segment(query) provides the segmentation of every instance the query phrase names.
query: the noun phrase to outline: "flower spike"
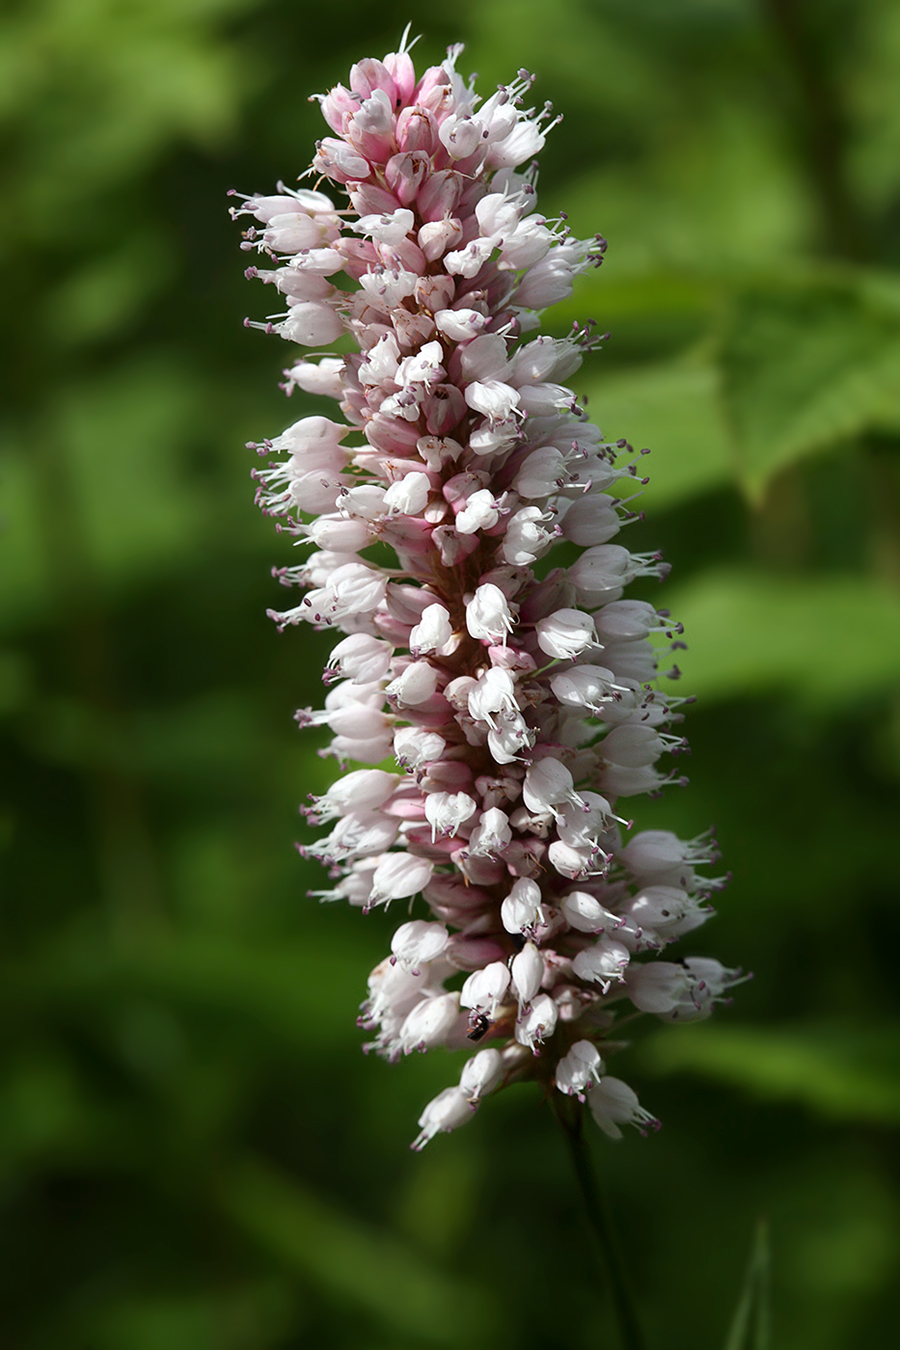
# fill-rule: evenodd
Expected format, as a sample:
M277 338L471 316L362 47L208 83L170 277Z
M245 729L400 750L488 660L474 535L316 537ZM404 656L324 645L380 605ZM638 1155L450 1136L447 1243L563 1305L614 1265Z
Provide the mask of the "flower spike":
M372 973L360 1020L377 1052L392 1061L416 1051L475 1045L459 1079L424 1109L414 1149L469 1120L485 1095L524 1077L585 1104L606 1133L657 1124L626 1084L606 1074L606 1062L620 1046L618 1023L642 1013L669 1021L705 1018L740 974L706 957L661 962L659 952L709 917L708 895L721 884L697 874L715 855L709 836L685 842L662 830L631 836L618 801L674 782L656 763L687 744L665 728L681 720L681 703L658 687L665 640L680 649L681 625L646 602L622 598L631 580L668 573L659 555L631 553L616 537L635 515L616 493L619 479L639 478L630 444L606 440L566 384L600 338L593 322L560 339L537 334L544 308L571 295L578 274L603 262L606 239L576 240L565 220L538 214L533 159L558 121L548 108L525 107L534 78L525 70L483 102L455 70L461 46L417 78L407 27L397 52L354 64L347 82L318 97L328 129L312 161L315 186L240 197L232 216L252 218L240 247L261 257L245 274L277 290L282 310L249 325L311 350L284 371L286 395L295 388L336 402L341 420L309 415L253 447L267 462L255 472L262 509L313 551L299 566L276 569L280 581L306 590L296 605L271 615L280 628L306 623L342 632L328 663L324 709L299 711L297 721L331 728L330 754L354 768L304 810L314 823L337 822L307 853L330 865L336 885L320 895L363 908L403 902L391 953ZM338 337L355 344L348 355L328 353Z

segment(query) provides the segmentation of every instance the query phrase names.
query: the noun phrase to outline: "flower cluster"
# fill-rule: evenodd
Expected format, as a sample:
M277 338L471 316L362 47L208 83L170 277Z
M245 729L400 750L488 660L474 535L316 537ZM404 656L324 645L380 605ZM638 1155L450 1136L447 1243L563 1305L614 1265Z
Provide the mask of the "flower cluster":
M713 882L696 871L715 856L708 836L685 843L667 831L644 831L624 842L620 800L664 786L659 757L681 751L679 703L659 689L659 659L681 631L662 610L622 594L633 578L664 576L663 561L613 542L633 515L622 487L640 482L631 446L606 441L565 384L596 340L587 328L560 339L534 335L541 309L570 295L576 275L601 262L606 242L572 238L564 222L537 214L533 157L544 145L551 111L523 107L532 80L525 72L482 103L454 69L460 47L417 79L405 40L398 53L360 62L320 103L332 134L319 142L311 171L335 185L343 205L314 189L247 197L233 213L254 218L242 244L273 264L247 270L285 296L287 309L259 326L310 349L351 334L358 352L300 359L287 371L285 387L335 399L346 421L308 415L257 448L268 461L257 473L262 507L313 549L305 563L278 571L282 582L307 588L298 605L273 615L280 626L306 622L343 631L328 664L325 709L298 711L298 721L331 728L330 755L356 764L307 810L313 823L336 822L307 852L330 866L335 885L325 896L367 909L420 896L427 913L399 925L388 957L372 972L361 1018L377 1051L392 1061L417 1050L480 1044L459 1078L424 1109L414 1147L467 1121L484 1095L524 1077L587 1102L601 1128L616 1137L621 1123L655 1124L630 1087L605 1071L624 1019L642 1011L669 1021L704 1018L738 974L709 959L659 960L661 949L705 921ZM564 546L565 565L551 566L555 543Z

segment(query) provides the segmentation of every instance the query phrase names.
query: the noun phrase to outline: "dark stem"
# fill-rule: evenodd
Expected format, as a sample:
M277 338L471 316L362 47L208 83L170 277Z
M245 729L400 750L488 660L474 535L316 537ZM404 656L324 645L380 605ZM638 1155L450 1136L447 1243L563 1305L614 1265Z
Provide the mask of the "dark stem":
M609 1207L598 1181L583 1130L584 1111L575 1100L555 1093L554 1106L568 1145L588 1221L598 1240L612 1297L619 1334L623 1350L645 1350L644 1338L639 1324L629 1283L626 1277L619 1244Z
M859 261L867 256L867 224L857 205L846 171L847 118L842 103L840 87L828 67L824 34L816 29L816 6L801 0L760 0L762 10L783 53L794 85L795 101L791 114L797 146L819 206L825 246L837 256Z

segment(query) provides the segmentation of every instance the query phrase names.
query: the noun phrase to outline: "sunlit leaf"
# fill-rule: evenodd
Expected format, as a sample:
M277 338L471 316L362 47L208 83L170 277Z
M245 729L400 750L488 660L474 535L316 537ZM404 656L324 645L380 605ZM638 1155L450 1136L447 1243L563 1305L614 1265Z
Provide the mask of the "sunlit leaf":
M652 453L637 463L638 474L650 476L650 484L639 505L649 507L670 506L732 480L734 473L734 462L719 407L716 372L710 366L679 363L667 363L631 370L599 374L590 386L589 412L609 439L625 438L638 449L649 448ZM625 480L623 491L628 492L634 487Z
M782 688L789 689L792 695L814 701L841 701L893 686L900 677L900 593L883 582L862 576L796 577L744 572L711 571L667 594L666 604L684 625L689 650L682 662L690 690L705 701Z
M0 98L0 116L25 114L22 168L13 175L14 190L30 213L27 234L45 239L64 238L71 225L70 202L135 175L171 141L188 140L207 146L216 145L234 125L235 113L255 81L254 56L226 40L221 31L231 12L246 7L248 0L216 0L179 7L149 2L122 5L118 0L63 0L59 3L27 6L2 25L0 71L12 75Z
M611 335L598 354L589 356L582 372L591 385L604 377L604 367L610 362L638 359L648 363L662 350L682 351L706 336L720 303L720 287L711 279L684 270L656 269L629 273L612 264L584 274L577 280L572 297L552 307L546 314L548 329L561 337L575 325L591 320ZM577 391L582 388L582 379L576 375L573 382Z
M756 273L763 258L796 258L810 225L809 204L786 153L785 141L772 108L748 110L744 101L722 90L716 100L714 115L704 116L702 97L681 109L676 128L670 124L649 142L641 136L642 157L610 155L585 167L583 175L566 188L561 205L569 214L577 231L588 234L599 227L610 243L605 267L614 279L663 269L671 274L725 279L726 285L748 272ZM647 93L647 106L656 105L662 118L671 110L671 98L679 94L670 86ZM621 135L623 128L611 109L611 124ZM645 29L655 26L656 20L645 20Z
M779 283L739 291L732 304L730 321L721 352L723 398L734 435L742 480L752 496L759 497L770 477L786 465L868 429L900 429L900 306L893 291L855 277Z

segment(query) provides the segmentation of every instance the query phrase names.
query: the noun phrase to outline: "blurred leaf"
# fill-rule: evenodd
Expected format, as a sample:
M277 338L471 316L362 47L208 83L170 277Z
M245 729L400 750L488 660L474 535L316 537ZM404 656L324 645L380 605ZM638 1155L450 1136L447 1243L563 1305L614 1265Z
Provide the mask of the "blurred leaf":
M249 1159L222 1178L221 1195L225 1210L269 1252L331 1296L385 1325L396 1336L408 1337L423 1345L488 1347L501 1332L496 1307L483 1288L454 1279L424 1261L420 1250L407 1246L386 1231L374 1229L348 1216L300 1187L297 1181Z
M875 214L884 211L890 214L900 183L900 102L894 96L900 59L900 8L891 0L868 0L856 9L862 33L854 49L855 59L848 73L849 102L857 127L848 147L853 168L853 182L861 200Z
M477 1212L478 1197L484 1185L482 1155L479 1151L443 1150L425 1149L407 1176L405 1190L399 1194L395 1214L401 1232L434 1259L447 1260L454 1252L466 1249L471 1216ZM434 1215L440 1215L440 1224L434 1222Z
M610 339L583 367L584 374L573 379L577 391L583 378L593 383L603 379L606 364L638 360L647 363L667 352L680 353L704 338L720 304L720 286L712 279L684 269L647 270L630 274L619 269L614 260L609 266L591 270L578 279L572 297L553 306L546 314L546 330L563 337L575 323L581 324L589 318L610 332Z
M762 1098L803 1104L824 1117L889 1126L900 1125L900 1040L896 1024L873 1027L820 1024L770 1029L716 1025L681 1028L678 1034L659 1033L644 1042L640 1052L644 1063L655 1072L669 1073L687 1069L748 1090Z
M191 372L166 355L142 354L126 364L113 367L83 386L67 389L59 422L59 448L65 453L72 478L72 503L91 550L92 561L115 587L149 569L171 569L188 553L201 547L209 498L196 478L192 482L187 452L203 416L204 389L191 380Z
M810 205L788 153L775 107L749 105L720 87L712 105L692 83L690 96L669 79L667 87L647 93L646 108L654 106L662 124L652 137L636 127L641 155L608 153L592 158L550 203L542 191L542 203L566 211L576 234L588 236L598 229L609 239L609 253L601 271L616 279L652 272L713 278L732 284L735 278L756 272L761 258L800 258L810 229ZM617 107L609 119L620 137L627 130Z
M68 208L92 197L99 187L123 183L139 174L169 141L184 139L212 148L234 127L236 112L254 84L256 67L252 54L222 39L219 30L235 10L245 9L253 0L206 0L181 6L166 0L44 0L0 19L0 115L22 120L21 155L15 164L10 186L25 212L29 240L65 239L73 224Z
M569 25L548 24L546 7L541 0L495 0L489 5L471 4L467 16L471 44L483 48L490 64L482 64L485 81L508 79L510 66L509 37L513 24L516 35L516 61L533 71L539 71L543 89L554 78L565 88L576 89L595 77L597 53L603 51L606 70L603 88L597 91L599 98L612 101L626 90L639 90L647 97L653 96L652 72L642 45L622 41L603 13L603 7L586 0L576 0L568 5L570 22L577 22L581 41L573 42Z
M742 481L752 497L759 499L770 476L794 461L869 429L900 429L900 304L896 286L875 278L814 277L794 283L783 281L740 291L735 297L721 354L724 405L734 434Z
M22 1167L24 1160L43 1165L50 1157L76 1154L103 1133L105 1122L95 1104L89 1100L72 1064L61 1054L38 1043L22 1044L17 1056L6 1062L0 1100L0 1152L7 1181L9 1173Z
M296 1311L291 1305L295 1302L287 1286L270 1280L260 1285L241 1284L238 1288L188 1294L160 1294L149 1296L139 1293L101 1308L91 1319L83 1313L78 1320L85 1323L89 1343L98 1350L200 1350L261 1350L265 1346L282 1344L288 1318Z
M721 286L707 277L684 270L674 272L669 270L649 271L620 275L614 264L607 268L593 269L577 279L573 296L554 305L546 314L546 321L567 326L596 309L595 321L603 328L637 316L709 322L720 297Z
M784 1195L786 1177L781 1171L770 1199L773 1232L778 1234L779 1342L785 1346L821 1345L826 1339L839 1350L858 1345L860 1317L876 1306L880 1294L894 1300L897 1265L898 1202L895 1189L877 1164L878 1155L894 1158L896 1151L888 1137L883 1150L872 1146L877 1142L854 1131L857 1140L852 1159L839 1144L852 1132L832 1131L832 1137L839 1145L828 1166L821 1151L822 1134L809 1132L808 1122L803 1122L804 1153L809 1153L814 1161L800 1187L789 1197ZM826 1324L816 1336L808 1338L809 1321L823 1303L827 1313L838 1313L847 1292L854 1290L858 1297L856 1317L845 1304L841 1323L830 1337ZM795 1299L800 1324L794 1336L785 1335L784 1311L789 1298ZM894 1338L892 1330L875 1336L887 1346ZM792 1215L799 1210L799 1222Z
M171 571L204 542L204 528L216 502L192 467L189 451L203 423L205 388L167 353L142 351L130 360L62 389L42 424L32 428L28 447L10 443L0 463L2 502L0 521L0 621L9 624L45 605L50 597L79 591L94 568L116 589L147 571Z
M40 489L27 448L8 440L0 456L0 625L6 630L19 615L39 612L49 597L50 569L44 555L44 535Z
M21 653L11 651L0 651L0 715L7 714L24 704L29 696L32 680L32 674L28 660Z
M177 1011L192 1011L223 1020L266 1043L287 1044L315 1050L340 1045L343 1053L362 1040L355 1019L372 950L372 938L362 932L334 941L320 934L305 933L301 939L268 943L237 942L206 931L196 937L181 931L176 942L145 943L140 951L126 957L108 953L95 943L81 948L69 936L55 956L47 951L33 965L6 972L5 994L20 1019L30 1010L76 1005L98 1009L105 1015L116 1009L116 1025L123 1005L138 999L161 1000Z
M789 689L793 696L819 703L857 699L870 692L892 687L900 677L900 593L883 582L862 576L803 577L766 575L713 570L671 592L666 602L683 625L690 650L684 662L687 690L708 701L780 687Z
M770 1257L767 1228L765 1221L760 1221L757 1226L741 1293L732 1324L725 1342L724 1350L769 1350L771 1342L770 1329Z
M651 477L645 498L651 510L660 506L669 507L733 479L734 463L718 401L717 374L711 367L679 363L665 364L601 375L590 391L591 404L589 411L609 439L625 438L637 448L650 447L651 455L637 463L637 473ZM633 483L624 479L623 493L633 491Z
M124 327L147 300L170 279L176 254L161 231L146 228L137 231L123 242L121 246L91 259L46 298L46 324L72 344L98 339Z
M249 707L243 690L221 688L204 692L197 698L171 706L143 710L135 720L133 737L127 751L148 777L163 775L218 778L229 769L247 773L256 759L264 756L271 774L273 748L263 740L262 709ZM283 748L287 742L283 737L278 740L278 748Z

